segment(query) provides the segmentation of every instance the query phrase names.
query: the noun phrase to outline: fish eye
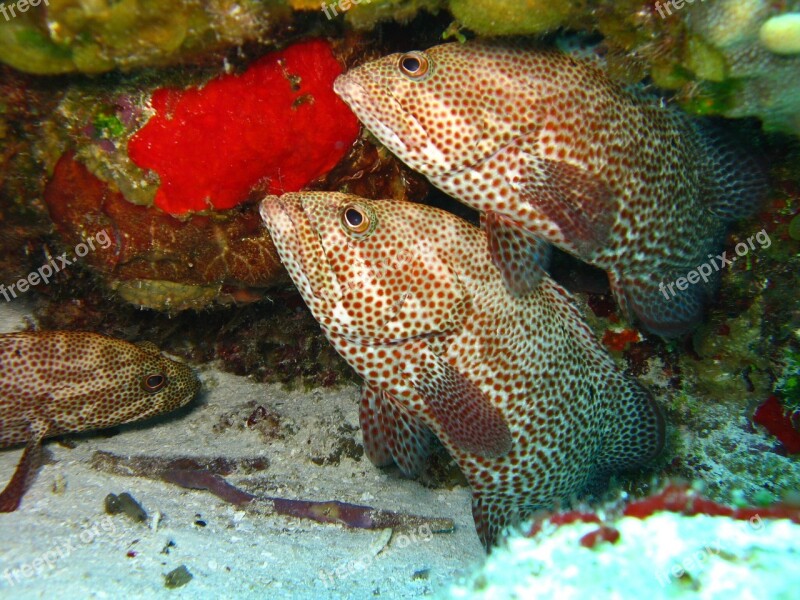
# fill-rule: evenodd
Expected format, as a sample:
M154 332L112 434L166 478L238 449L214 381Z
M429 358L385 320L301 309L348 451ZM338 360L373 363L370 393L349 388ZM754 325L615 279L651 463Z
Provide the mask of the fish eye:
M166 385L167 381L166 376L160 373L153 373L155 374L150 374L145 377L142 382L142 388L147 392L154 393L162 389Z
M400 70L403 74L412 79L419 79L425 76L429 70L429 62L427 58L424 54L417 52L410 52L405 54L401 55L398 64Z
M341 214L341 222L345 229L353 233L361 234L367 231L371 224L371 220L366 211L361 208L351 204L343 207Z

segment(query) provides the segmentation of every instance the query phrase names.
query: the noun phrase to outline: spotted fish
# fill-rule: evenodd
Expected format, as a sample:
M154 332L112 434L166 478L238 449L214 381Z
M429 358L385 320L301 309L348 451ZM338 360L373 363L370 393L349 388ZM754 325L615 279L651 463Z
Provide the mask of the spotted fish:
M378 466L395 462L407 476L419 474L434 436L441 441L463 471L473 490L473 516L481 539L488 548L505 525L514 523L537 509L572 500L603 475L643 465L659 453L664 437L664 422L650 395L634 381L624 376L595 340L567 292L545 274L536 289L521 297L510 295L487 250L484 232L451 214L429 206L393 200L372 201L345 194L319 192L266 197L260 211L292 280L338 353L365 379L359 417L367 456Z
M352 70L336 79L335 89L367 127L385 146L442 190L483 213L491 253L512 292L523 294L537 284L547 264L550 243L608 272L613 293L628 320L635 316L646 328L661 335L676 336L692 329L701 318L704 304L717 288L720 275L715 271L682 292L674 288L675 280L717 256L729 222L748 214L767 190L762 170L707 123L694 120L659 100L614 84L592 63L555 50L478 41L440 45L423 52L396 53Z
M47 437L109 427L143 419L173 410L188 403L199 390L200 384L190 367L164 357L155 345L147 343L134 344L94 333L65 331L44 331L0 334L0 448L21 444L26 445L20 462L10 482L0 495L0 512L12 512L18 507L42 440Z

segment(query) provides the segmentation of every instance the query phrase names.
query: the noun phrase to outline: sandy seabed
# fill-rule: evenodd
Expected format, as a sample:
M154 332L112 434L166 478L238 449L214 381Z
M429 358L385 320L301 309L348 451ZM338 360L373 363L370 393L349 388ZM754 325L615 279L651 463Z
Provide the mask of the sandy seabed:
M143 423L121 426L110 438L102 433L76 436L73 449L51 441L46 443L46 459L16 513L0 514L0 598L218 598L411 598L444 592L448 584L483 561L484 553L473 526L468 488L430 489L391 470L379 470L365 457L324 460L341 447L343 435L361 442L358 426L358 387L350 386L330 390L292 391L225 373L211 366L198 369L204 389L188 409ZM115 475L92 468L89 463L96 450L127 456L257 458L268 460L268 468L247 474L232 473L227 481L254 494L310 500L336 500L406 513L454 519L454 532L430 535L425 531L360 530L275 515L248 513L205 491L184 489L159 480ZM106 495L129 492L149 514L147 523L138 523L124 515L107 515L103 506ZM257 405L280 417L280 434L274 440L243 424ZM19 330L24 326L24 308L11 304L0 307L0 332ZM22 452L21 448L0 450L0 471L5 486ZM181 588L165 588L165 574L183 565L194 577Z

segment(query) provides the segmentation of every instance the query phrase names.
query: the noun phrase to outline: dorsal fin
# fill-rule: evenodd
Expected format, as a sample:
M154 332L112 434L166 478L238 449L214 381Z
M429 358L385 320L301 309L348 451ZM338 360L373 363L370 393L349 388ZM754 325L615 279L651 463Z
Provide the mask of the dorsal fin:
M754 125L744 127L745 131L734 133L729 126L726 127L714 119L692 121L697 134L697 142L705 159L701 166L701 192L710 212L728 221L734 221L751 215L765 198L769 190L769 184L766 166L761 158L762 153L757 150L761 139L760 130Z

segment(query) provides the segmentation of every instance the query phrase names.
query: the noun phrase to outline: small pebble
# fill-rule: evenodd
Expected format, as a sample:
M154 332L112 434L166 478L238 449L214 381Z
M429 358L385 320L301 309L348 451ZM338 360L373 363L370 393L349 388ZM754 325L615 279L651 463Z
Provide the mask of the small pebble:
M193 577L185 565L181 565L165 575L165 582L164 584L166 588L171 589L181 587L187 584Z
M415 571L412 575L412 580L428 580L430 576L430 569L423 569Z
M146 522L148 518L146 511L141 506L129 493L123 493L118 496L114 494L109 494L105 499L105 510L107 514L113 515L123 513L136 522Z

